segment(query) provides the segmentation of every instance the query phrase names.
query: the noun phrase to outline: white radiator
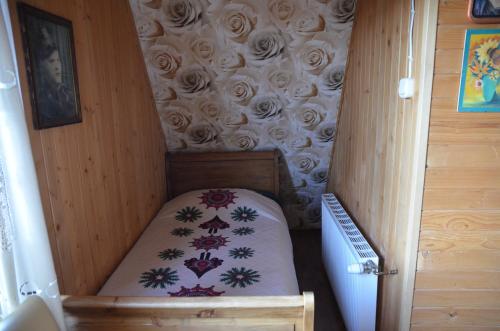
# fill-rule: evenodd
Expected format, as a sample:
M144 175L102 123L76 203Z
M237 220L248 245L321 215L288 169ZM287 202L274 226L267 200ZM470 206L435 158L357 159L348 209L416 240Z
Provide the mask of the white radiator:
M379 258L334 195L330 193L322 195L322 251L324 264L332 287L343 317L345 325L348 331L368 331L375 330L376 320L377 287L378 276L374 273L378 272Z

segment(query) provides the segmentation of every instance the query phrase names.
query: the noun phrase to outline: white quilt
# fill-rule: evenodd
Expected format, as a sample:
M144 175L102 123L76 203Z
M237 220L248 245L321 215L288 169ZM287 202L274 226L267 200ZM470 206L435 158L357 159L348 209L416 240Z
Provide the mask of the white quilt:
M270 199L252 191L240 189L216 189L194 191L182 195L167 203L147 228L134 246L105 284L98 295L107 296L216 296L295 295L299 293L293 261L292 246L285 218L279 205Z

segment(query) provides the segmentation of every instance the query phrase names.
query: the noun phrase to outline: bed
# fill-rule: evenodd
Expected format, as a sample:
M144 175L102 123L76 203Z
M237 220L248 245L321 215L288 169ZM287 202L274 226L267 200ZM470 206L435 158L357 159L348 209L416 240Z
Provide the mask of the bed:
M197 190L182 194L166 204L147 228L135 245L105 284L98 295L115 296L241 296L264 295L298 295L299 291L294 269L291 243L285 218L278 204L269 198L251 190L223 188L217 189Z
M312 293L299 294L293 262L292 247L285 218L278 204L268 196L278 196L279 180L277 151L265 152L244 152L168 154L166 158L168 196L169 200L145 230L134 246L103 286L97 296L69 296L62 299L69 330L219 330L227 327L232 330L313 330L314 302Z

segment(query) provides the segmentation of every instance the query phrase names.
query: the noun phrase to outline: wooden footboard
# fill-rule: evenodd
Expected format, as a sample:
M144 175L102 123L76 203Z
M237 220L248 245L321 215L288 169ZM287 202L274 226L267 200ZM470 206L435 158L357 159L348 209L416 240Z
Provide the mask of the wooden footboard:
M314 294L306 291L303 295L290 296L208 297L185 298L139 297L64 296L63 304L68 330L119 330L130 331L135 330L220 331L313 331L314 317Z

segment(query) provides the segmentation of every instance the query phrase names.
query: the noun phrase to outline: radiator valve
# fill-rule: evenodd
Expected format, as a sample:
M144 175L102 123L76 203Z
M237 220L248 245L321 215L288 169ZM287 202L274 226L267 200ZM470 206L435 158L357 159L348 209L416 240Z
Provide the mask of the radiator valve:
M359 263L348 265L347 269L348 273L357 274L370 274L378 276L387 275L393 275L398 273L397 269L390 270L386 272L382 271L379 271L379 270L378 266L371 260L366 261L368 262L363 263Z

